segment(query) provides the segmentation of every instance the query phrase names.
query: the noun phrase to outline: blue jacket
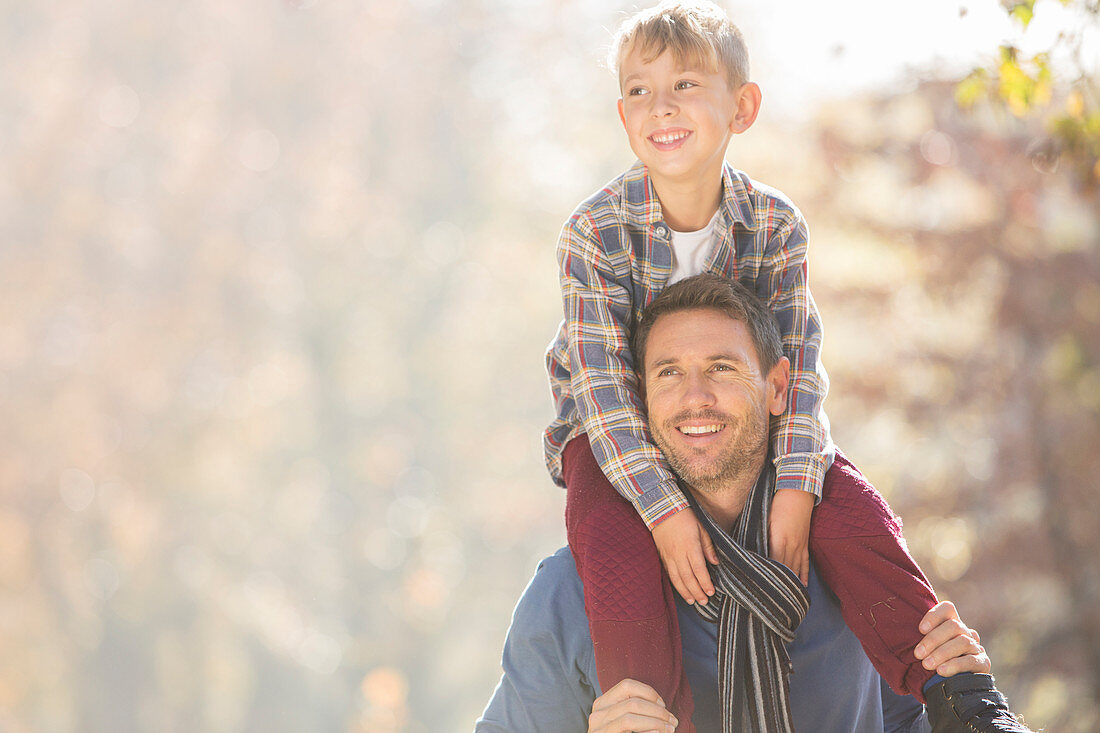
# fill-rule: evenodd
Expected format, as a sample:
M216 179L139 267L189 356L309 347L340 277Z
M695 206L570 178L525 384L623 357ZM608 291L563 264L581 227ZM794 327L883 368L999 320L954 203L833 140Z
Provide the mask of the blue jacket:
M517 604L504 646L502 677L475 729L479 733L585 733L593 700L601 693L596 674L593 650L584 609L582 585L567 547L542 561ZM811 565L809 590L811 607L788 650L795 670L790 679L793 718L797 730L819 733L914 733L930 731L922 707L914 698L898 696L883 683L842 618L834 595L819 581ZM721 731L718 691L716 627L701 619L692 609L681 601L678 606L684 661L696 704L694 720L700 733Z

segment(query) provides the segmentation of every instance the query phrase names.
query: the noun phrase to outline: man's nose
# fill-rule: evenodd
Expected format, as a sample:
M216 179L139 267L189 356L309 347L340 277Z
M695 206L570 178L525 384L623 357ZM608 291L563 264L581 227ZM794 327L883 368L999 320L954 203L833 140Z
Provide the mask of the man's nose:
M682 397L684 405L693 408L711 407L715 402L715 395L709 379L702 372L691 372L686 375L684 382L684 391Z

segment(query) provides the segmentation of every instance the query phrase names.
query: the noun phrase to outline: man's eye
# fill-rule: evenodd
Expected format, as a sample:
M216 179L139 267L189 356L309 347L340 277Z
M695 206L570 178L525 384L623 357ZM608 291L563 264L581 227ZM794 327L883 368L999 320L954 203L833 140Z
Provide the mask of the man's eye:
M677 373L675 369L671 368L666 368L661 370L658 374L659 377L675 375Z
M730 365L724 364L715 364L712 369L715 371L731 371L734 369Z

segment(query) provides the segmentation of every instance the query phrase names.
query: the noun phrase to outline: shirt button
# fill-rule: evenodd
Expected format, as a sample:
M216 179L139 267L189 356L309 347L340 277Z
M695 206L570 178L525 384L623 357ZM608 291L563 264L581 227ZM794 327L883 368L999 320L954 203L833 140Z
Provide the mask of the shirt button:
M664 238L668 235L668 231L666 227L662 225L658 225L655 229L655 233L659 238Z

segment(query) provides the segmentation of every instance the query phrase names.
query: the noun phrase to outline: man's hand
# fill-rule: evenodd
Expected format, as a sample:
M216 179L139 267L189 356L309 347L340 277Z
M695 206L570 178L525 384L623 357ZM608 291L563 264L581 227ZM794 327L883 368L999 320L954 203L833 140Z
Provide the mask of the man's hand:
M589 733L673 733L679 722L666 708L664 702L652 687L632 679L624 679L594 701L588 729Z
M978 632L966 626L962 621L953 603L944 600L929 610L920 623L919 630L925 635L914 651L916 658L922 661L924 667L942 676L947 677L963 672L990 673L991 663L981 643Z
M718 564L718 556L711 540L691 509L684 509L654 527L652 533L660 557L674 587L689 604L697 602L705 605L709 597L715 592L706 563Z
M815 502L815 496L808 492L796 489L778 489L774 495L769 518L769 548L771 558L781 562L792 570L799 578L804 586L808 584L809 557L808 544L810 521Z

